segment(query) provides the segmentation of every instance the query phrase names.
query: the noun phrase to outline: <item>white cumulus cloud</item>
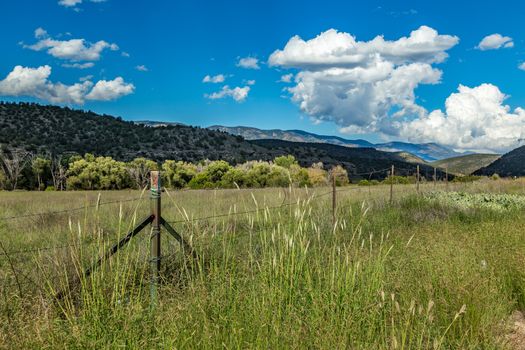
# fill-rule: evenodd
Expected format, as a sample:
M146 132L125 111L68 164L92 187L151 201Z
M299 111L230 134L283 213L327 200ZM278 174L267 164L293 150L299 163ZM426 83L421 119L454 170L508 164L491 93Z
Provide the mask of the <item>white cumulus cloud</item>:
M86 99L90 100L94 100L107 101L114 100L126 95L133 93L135 89L134 85L130 83L126 83L122 77L118 77L113 80L108 81L104 80L101 80L97 82L89 94L86 95Z
M86 99L97 100L109 100L117 98L133 92L134 88L133 84L126 84L121 77L109 82L99 81L95 85L90 80L92 76L86 77L79 82L72 85L68 85L58 82L53 82L49 80L52 71L50 66L46 65L36 68L17 66L2 80L0 80L0 96L28 97L32 97L53 103L66 104L83 104ZM116 92L106 88L104 92L103 86L113 82L113 87Z
M514 47L514 43L512 38L507 36L503 36L500 34L496 33L487 36L483 38L476 48L483 51L488 50L493 50L502 48L510 48Z
M35 51L39 51L46 50L47 53L56 58L64 60L77 61L98 61L100 58L103 51L108 49L116 52L119 48L116 44L107 42L103 40L92 43L88 42L84 39L57 40L50 37L44 29L38 28L35 32L35 38L40 39L37 43L30 45L24 45L24 47Z
M219 91L211 94L205 95L208 98L213 100L218 99L222 99L228 97L233 98L237 102L244 102L248 96L250 90L250 86L239 87L231 88L227 85L226 85Z
M225 81L225 77L223 74L219 74L214 76L207 75L203 78L202 82L205 83L221 83Z
M503 153L522 145L525 138L525 109L521 108L512 109L503 103L507 96L500 91L498 87L491 84L483 84L473 88L460 85L457 92L450 95L447 99L445 105L445 111L435 110L428 114L411 121L400 122L398 126L401 136L415 142L434 142L452 147L458 150L469 150L481 152L492 152Z
M411 32L409 37L403 37L395 41L385 40L383 36L378 36L370 41L357 41L353 35L332 29L325 31L313 39L305 41L298 36L291 37L283 50L277 50L269 57L270 66L293 67L303 69L322 69L326 67L344 67L349 68L367 66L370 61L377 57L397 65L411 62L440 63L448 57L447 50L459 43L459 37L447 35L439 35L437 31L427 26L422 26L418 29Z
M524 62L520 64L519 64L518 68L521 70L525 70L525 62Z
M137 70L143 72L147 72L150 70L144 65L139 65L134 68Z
M260 69L259 62L259 60L255 57L247 56L249 57L240 58L238 59L237 66L242 68L249 69Z
M396 134L397 130L392 125L393 119L409 115L422 115L427 111L416 103L415 89L422 84L438 84L443 73L432 65L444 61L448 56L446 51L460 42L456 36L442 35L430 27L422 26L405 37L392 41L385 40L381 35L369 41L358 41L354 36L331 29L310 40L306 41L297 36L291 38L282 50L276 50L269 58L269 65L287 68L295 68L299 71L295 77L295 85L287 89L291 94L292 101L296 102L302 111L317 121L332 121L339 125L342 132L380 132L386 134ZM291 75L284 80L292 79Z

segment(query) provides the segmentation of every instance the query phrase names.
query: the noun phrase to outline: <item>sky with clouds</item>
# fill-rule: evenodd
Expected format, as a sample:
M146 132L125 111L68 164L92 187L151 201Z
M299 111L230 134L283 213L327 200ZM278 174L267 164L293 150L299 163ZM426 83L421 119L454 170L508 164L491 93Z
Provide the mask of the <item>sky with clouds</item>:
M504 152L525 143L525 36L522 29L525 5L518 1L478 1L474 7L470 1L423 2L419 1L220 1L39 0L4 1L0 6L4 15L0 25L0 101L31 101L69 106L119 116L125 119L175 121L202 126L215 124L303 130L352 138L364 138L371 141L392 140L439 143L456 149L484 152Z

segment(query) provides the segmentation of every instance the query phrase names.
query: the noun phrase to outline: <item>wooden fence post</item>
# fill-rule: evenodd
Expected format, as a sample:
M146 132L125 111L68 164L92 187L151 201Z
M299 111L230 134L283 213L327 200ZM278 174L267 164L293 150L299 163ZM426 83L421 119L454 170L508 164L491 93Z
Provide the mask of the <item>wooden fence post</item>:
M446 175L445 177L446 187L447 192L449 188L448 177L448 167L446 167L445 170Z
M420 192L420 166L418 165L417 164L416 181L416 188L418 195Z
M393 186L395 173L395 169L394 165L392 165L390 175L390 181L391 179L390 188L390 204L394 203L393 202Z
M150 265L152 274L151 279L150 290L152 305L156 305L157 295L157 286L159 281L159 277L161 262L161 235L160 231L161 221L161 179L159 171L152 171L150 180L151 186L151 214L153 219L151 225L150 248Z
M332 169L332 203L333 223L333 227L335 226L336 222L336 204L337 206L336 199L336 175L334 169Z

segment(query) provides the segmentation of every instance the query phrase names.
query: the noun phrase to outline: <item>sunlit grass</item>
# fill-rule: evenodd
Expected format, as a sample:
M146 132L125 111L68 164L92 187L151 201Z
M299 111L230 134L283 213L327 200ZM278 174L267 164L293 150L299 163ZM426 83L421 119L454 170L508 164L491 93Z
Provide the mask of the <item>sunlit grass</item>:
M331 199L328 188L184 191L165 192L163 196L163 215L199 252L196 261L183 253L174 239L163 233L162 280L157 307L151 308L149 289L149 228L135 238L119 253L88 278L80 278L80 288L73 288L71 282L106 248L129 231L150 210L146 192L143 200L96 206L78 212L0 221L0 238L10 258L0 257L0 348L319 348L413 349L432 348L503 348L504 323L512 311L525 307L525 237L525 218L520 209L496 210L488 208L457 209L453 206L416 195L415 186L395 186L395 202L389 205L389 186L338 188L337 223L332 224ZM142 196L136 191L98 193L94 192L55 193L0 193L1 217L60 210ZM522 181L501 180L467 184L449 184L448 189L458 191L524 194ZM445 184L421 186L423 192L446 189ZM69 247L21 253L17 251L59 245ZM55 297L58 290L66 290L65 297L58 301ZM214 219L196 220L192 219L228 214ZM288 203L296 204L273 208Z

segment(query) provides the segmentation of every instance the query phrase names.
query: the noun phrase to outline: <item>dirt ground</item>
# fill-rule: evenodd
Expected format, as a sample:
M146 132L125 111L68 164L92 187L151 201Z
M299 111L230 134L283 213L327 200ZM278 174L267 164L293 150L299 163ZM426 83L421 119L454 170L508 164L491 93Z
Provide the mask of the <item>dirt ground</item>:
M518 350L525 350L525 316L523 312L519 311L515 311L509 318L508 325L510 333L505 337L505 345L507 345L509 349Z

